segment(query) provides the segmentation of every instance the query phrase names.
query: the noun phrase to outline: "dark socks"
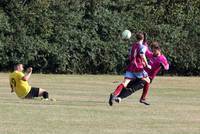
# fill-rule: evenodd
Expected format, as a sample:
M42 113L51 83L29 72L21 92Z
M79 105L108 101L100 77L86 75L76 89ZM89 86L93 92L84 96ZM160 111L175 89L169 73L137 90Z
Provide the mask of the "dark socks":
M43 94L43 98L45 99L49 98L49 95L47 91L44 91Z

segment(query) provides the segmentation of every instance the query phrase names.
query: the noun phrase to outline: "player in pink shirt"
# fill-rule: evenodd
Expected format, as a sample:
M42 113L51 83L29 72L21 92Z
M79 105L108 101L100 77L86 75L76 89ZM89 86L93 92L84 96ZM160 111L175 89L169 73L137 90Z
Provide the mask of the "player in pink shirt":
M167 60L165 56L161 53L161 49L158 42L153 42L152 45L152 51L154 52L149 51L149 49L146 53L147 58L148 56L150 66L152 67L151 69L145 68L145 70L148 74L151 81L151 83L153 79L154 79L157 74L161 69L162 68L166 70L170 69L169 68L169 65ZM148 105L150 104L147 102L146 101L146 97L149 90L149 87L150 83L147 83L147 82L140 79L138 79L134 81L131 81L127 87L128 88L124 88L121 93L116 97L118 97L117 102L119 102L121 98L122 99L127 97L136 91L143 88L143 92L141 98L140 97L140 102L145 104Z
M146 72L148 73L149 77L151 80L152 81L161 69L162 68L166 70L170 69L169 68L169 65L167 60L165 56L161 53L161 49L158 42L154 42L153 41L152 46L153 53L148 53L147 57L149 58L149 63L152 67L152 69L150 70L147 68L145 68ZM149 90L149 87L150 83L146 83L144 86L142 95L140 99L140 102L145 104L145 102L148 106L148 103L146 101L146 97Z
M144 69L146 67L150 69L151 67L148 63L145 54L148 48L143 44L144 42L144 34L142 33L137 33L136 36L137 42L132 44L131 54L129 56L129 65L127 67L125 75L124 81L119 85L118 86L113 93L110 94L109 103L110 106L112 106L113 102L113 100L116 100L118 95L120 94L123 88L126 88L130 81L134 79L139 78L144 80L150 83L150 79L149 79L148 75Z

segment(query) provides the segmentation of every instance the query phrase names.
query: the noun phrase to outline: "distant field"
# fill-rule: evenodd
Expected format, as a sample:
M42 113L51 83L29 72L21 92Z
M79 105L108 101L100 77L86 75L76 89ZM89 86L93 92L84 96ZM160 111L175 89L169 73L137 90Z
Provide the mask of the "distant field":
M32 86L40 87L49 90L50 96L58 100L54 102L50 101L41 101L40 99L30 100L22 100L17 98L15 94L11 94L8 82L8 74L4 73L0 73L0 134L200 134L200 77L157 77L151 86L149 97L150 106L146 106L138 102L141 92L140 90L119 104L116 104L112 107L108 106L107 102L109 93L113 91L115 87L119 84L123 78L122 76L110 75L50 75L36 74L32 75L30 82Z

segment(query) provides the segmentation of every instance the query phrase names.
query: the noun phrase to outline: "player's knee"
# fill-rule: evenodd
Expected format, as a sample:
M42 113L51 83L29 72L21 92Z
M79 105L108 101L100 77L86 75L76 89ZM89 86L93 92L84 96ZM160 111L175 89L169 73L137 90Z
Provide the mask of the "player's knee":
M148 82L146 83L150 83L151 82L149 77L144 77L146 78L142 78L142 80Z
M43 92L43 97L44 99L49 98L49 93L46 91Z

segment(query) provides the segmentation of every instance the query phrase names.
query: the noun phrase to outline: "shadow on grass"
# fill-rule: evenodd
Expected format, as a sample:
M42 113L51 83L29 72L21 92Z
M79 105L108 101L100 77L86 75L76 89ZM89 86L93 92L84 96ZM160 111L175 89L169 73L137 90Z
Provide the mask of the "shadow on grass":
M55 101L47 100L42 100L41 98L33 99L11 99L3 98L5 99L1 99L1 101L0 105L50 105L57 106L61 105L64 106L62 105L69 106L92 106L103 105L101 104L107 105L107 102L105 101L88 100L73 101L59 100L59 99Z

